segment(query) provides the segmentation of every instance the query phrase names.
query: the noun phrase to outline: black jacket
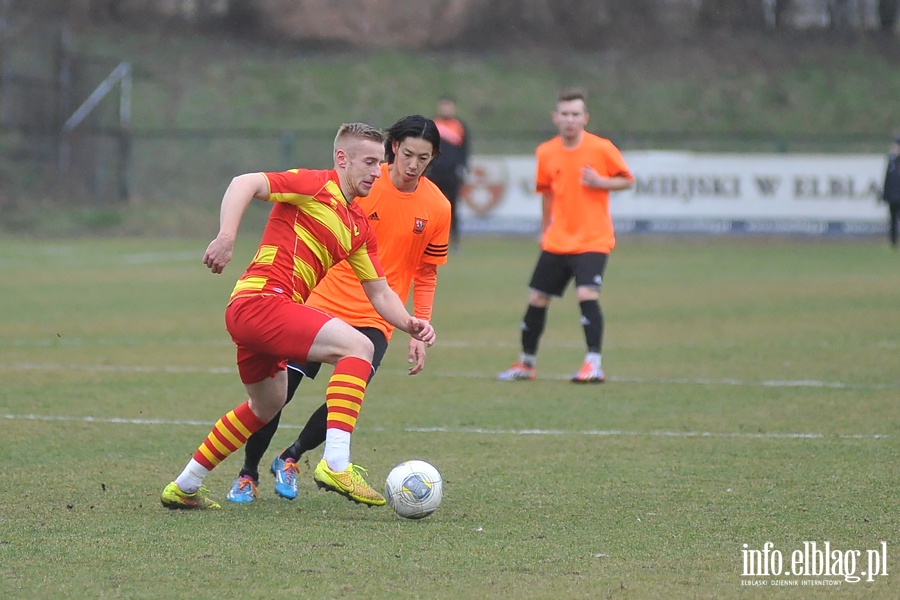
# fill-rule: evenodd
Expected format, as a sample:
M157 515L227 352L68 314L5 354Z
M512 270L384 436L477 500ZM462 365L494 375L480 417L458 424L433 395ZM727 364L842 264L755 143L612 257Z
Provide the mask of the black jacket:
M459 184L464 176L469 156L469 135L468 128L463 121L456 119L463 132L462 140L457 145L442 137L439 154L429 166L425 175L443 189L445 184Z
M886 202L892 204L900 204L900 155L890 155L886 172L882 198Z

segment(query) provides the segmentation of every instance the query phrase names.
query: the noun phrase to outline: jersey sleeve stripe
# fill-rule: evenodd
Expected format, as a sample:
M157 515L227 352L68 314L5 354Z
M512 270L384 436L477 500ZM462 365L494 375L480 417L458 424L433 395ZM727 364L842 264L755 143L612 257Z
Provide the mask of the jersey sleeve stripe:
M301 206L315 200L314 196L309 196L311 195L286 192L270 192L268 200L270 202L277 202L289 204L296 206Z
M367 245L363 245L357 252L349 256L347 260L360 281L371 281L384 278L379 275L372 262Z

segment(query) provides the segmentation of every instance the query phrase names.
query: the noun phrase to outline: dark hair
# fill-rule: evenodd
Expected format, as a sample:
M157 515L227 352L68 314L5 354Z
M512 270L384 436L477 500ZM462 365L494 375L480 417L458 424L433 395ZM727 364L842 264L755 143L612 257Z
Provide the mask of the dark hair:
M584 89L575 87L563 90L558 94L557 102L564 102L576 100L581 100L587 105L587 94Z
M408 138L421 138L431 143L433 151L433 157L436 158L440 152L440 134L434 121L421 115L410 115L402 118L387 130L384 144L385 148L385 159L390 164L394 163L395 157L392 146L394 141L399 143Z

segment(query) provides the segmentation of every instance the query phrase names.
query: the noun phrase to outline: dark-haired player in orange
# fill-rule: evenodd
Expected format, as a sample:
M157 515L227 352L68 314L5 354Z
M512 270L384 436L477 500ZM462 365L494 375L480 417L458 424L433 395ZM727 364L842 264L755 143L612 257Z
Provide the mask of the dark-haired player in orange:
M438 187L422 175L438 153L441 143L439 131L432 120L419 115L403 117L388 130L385 145L386 163L368 196L356 200L378 237L378 256L390 286L405 302L412 286L414 315L430 321L439 264L446 264L451 224L450 204ZM394 327L372 309L353 271L343 264L332 269L307 300L307 305L327 312L350 324L371 340L374 346L373 374L386 352ZM290 500L297 496L297 462L304 453L317 447L326 439L326 431L333 421L341 419L340 413L329 413L324 403L309 419L296 441L272 461L271 470L275 475L275 493ZM227 496L231 502L251 503L256 498L260 463L277 429L280 419L280 411L269 423L250 437L246 446L244 465ZM304 364L289 362L288 367L288 403L305 375L314 379L321 365L311 362ZM412 338L408 347L409 373L416 374L424 368L426 344Z
M330 170L295 169L283 172L247 173L234 178L224 193L220 213L220 230L204 254L204 262L213 273L221 273L232 257L236 234L246 209L254 198L273 203L256 255L235 286L225 312L226 327L236 345L238 371L250 399L219 419L179 476L164 488L160 501L166 508L215 509L221 506L209 498L203 482L210 472L278 413L285 403L287 388L286 360L329 362L336 365L326 393L329 419L325 457L314 474L319 484L356 501L374 505L384 504L384 500L364 479L359 468L350 462L350 440L371 373L374 350L372 343L352 326L319 310L305 305L310 293L334 265L346 261L379 315L427 345L436 338L430 322L411 317L395 292L388 285L378 258L375 234L354 199L368 195L382 168L384 133L362 122L341 125L334 141L334 168Z
M536 378L536 358L539 342L545 327L548 308L552 297L561 297L569 282L574 279L587 348L587 353L580 370L572 376L572 381L579 383L598 383L606 380L600 364L604 324L599 295L609 255L615 245L613 225L609 210L609 191L629 189L633 184L633 177L621 153L611 141L584 131L589 119L584 91L568 90L559 95L552 118L560 134L536 149L537 164L536 191L542 195L542 227L541 252L531 278L528 306L521 324L522 351L518 362L497 377L501 380L530 380Z

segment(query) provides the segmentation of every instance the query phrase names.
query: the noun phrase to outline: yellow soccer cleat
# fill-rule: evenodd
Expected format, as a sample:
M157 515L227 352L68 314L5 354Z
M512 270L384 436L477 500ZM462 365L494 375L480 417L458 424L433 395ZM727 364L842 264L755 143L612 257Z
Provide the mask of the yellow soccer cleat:
M190 494L183 492L174 481L167 485L162 494L161 498L161 502L164 507L171 509L192 509L196 510L209 509L221 509L220 505L208 497L208 491L205 487L201 487L197 492Z
M327 490L336 492L355 502L372 506L381 506L386 503L385 498L374 489L364 480L362 473L366 471L364 468L350 464L346 470L341 472L335 472L330 469L323 457L318 464L314 472L314 479L319 487Z

